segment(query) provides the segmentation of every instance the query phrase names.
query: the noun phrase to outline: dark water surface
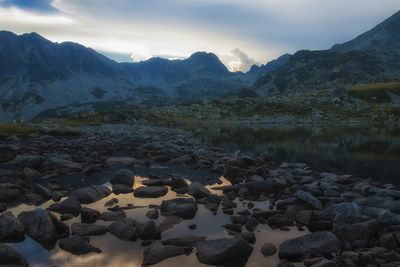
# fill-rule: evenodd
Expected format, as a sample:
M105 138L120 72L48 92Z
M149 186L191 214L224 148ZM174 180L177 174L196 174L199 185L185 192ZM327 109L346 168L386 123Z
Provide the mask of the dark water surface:
M313 170L332 172L340 174L351 174L365 178L370 178L383 183L390 183L400 188L400 129L383 126L359 125L339 125L335 124L325 125L275 125L214 126L193 126L186 128L194 133L198 137L208 143L223 147L233 152L239 150L245 154L260 155L265 152L270 153L276 162L306 162Z

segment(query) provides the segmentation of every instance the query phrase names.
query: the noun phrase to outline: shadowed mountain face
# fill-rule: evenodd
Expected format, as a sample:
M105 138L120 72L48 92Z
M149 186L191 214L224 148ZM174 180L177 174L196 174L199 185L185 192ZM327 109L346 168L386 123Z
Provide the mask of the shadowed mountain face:
M259 92L264 93L272 92L277 93L290 90L301 91L301 90L324 89L330 88L342 85L349 85L376 82L381 82L396 81L400 80L400 11L389 18L369 31L346 43L333 46L330 50L314 51L299 51L289 58L286 63L274 70L262 76L256 81L255 86Z
M17 117L25 119L30 119L43 110L74 104L79 104L93 102L119 101L133 103L150 103L154 104L177 101L196 100L207 98L218 97L231 92L245 85L250 85L255 79L250 79L241 73L230 73L223 63L214 54L199 52L184 60L168 60L160 58L154 58L138 63L118 63L109 59L93 50L75 43L67 42L59 44L50 41L35 33L25 34L19 36L7 31L0 31L0 121L5 122Z

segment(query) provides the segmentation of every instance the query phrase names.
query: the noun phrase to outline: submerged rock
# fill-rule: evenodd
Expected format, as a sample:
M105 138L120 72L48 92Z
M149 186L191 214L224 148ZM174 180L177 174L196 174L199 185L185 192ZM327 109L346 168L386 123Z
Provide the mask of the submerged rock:
M97 201L106 197L110 195L111 193L110 189L104 186L92 185L90 186L81 188L76 190L71 193L71 196L76 196L82 204L89 204Z
M200 262L204 264L224 266L245 266L248 259L254 248L246 241L240 237L234 237L236 238L229 239L221 238L223 239L207 240L201 241L196 244L197 250L197 256Z
M0 242L6 243L19 242L23 241L25 239L24 234L24 225L15 217L13 213L10 211L0 215Z
M175 198L177 199L166 200L162 201L161 208L161 214L164 216L168 216L175 215L180 217L184 219L193 219L197 211L197 205L193 199L191 198Z
M189 254L191 253L192 249L191 247L184 247L168 245L166 246L162 245L159 243L154 243L154 244L149 247L150 248L145 249L143 253L144 257L143 261L142 266L149 266L163 261L169 258L182 255Z
M89 244L89 242L85 239L79 236L73 236L59 240L59 247L64 250L73 254L78 255L84 255L93 252L97 253L101 253L101 250Z
M333 233L324 231L326 232L317 232L309 234L296 238L288 240L282 243L279 248L279 256L281 259L296 260L304 258L309 258L313 256L328 256L332 253L337 252L341 250L342 244L336 237Z
M3 266L23 266L28 267L29 265L25 258L22 255L12 248L5 244L0 244L0 265Z

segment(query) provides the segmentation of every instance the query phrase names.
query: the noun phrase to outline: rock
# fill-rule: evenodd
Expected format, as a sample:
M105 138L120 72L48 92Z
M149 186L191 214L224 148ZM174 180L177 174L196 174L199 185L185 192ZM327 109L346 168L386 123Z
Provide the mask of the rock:
M122 221L116 221L112 223L112 224L108 226L108 231L113 235L122 240L127 241L132 241L136 240L137 236L137 232L135 227L133 221L129 219Z
M110 195L111 193L110 189L104 186L92 185L88 187L84 187L76 190L71 193L71 196L76 196L82 204L89 204L97 201L106 197Z
M180 217L184 219L193 219L197 211L197 205L193 199L191 198L177 198L175 199L167 200L163 200L161 206L161 214L164 216L168 216L175 215Z
M24 199L24 195L20 186L15 185L10 183L3 183L5 184L0 184L0 202L3 203L11 203L17 201L21 201Z
M257 227L258 226L258 222L253 218L249 218L249 219L246 224L245 227L249 232L253 232Z
M222 227L230 231L237 233L241 233L242 231L241 229L242 225L240 224L227 224L223 226Z
M0 213L1 213L7 210L7 204L5 203L0 203Z
M189 155L185 154L186 155L183 155L177 158L170 160L169 163L176 164L187 164L193 162L193 158Z
M97 253L101 253L101 250L89 244L89 242L85 239L79 236L72 236L60 240L59 243L59 247L64 250L73 254L78 255L84 255L93 252Z
M5 243L21 242L25 239L24 234L24 226L14 215L11 211L10 211L0 215L0 242Z
M297 197L305 203L307 204L314 209L318 209L318 210L322 209L322 205L320 202L320 201L310 194L302 190L298 190L296 193L296 197Z
M112 192L117 195L122 194L127 194L133 192L133 188L129 186L122 184L114 184L112 187Z
M295 217L296 222L297 222L303 225L307 225L310 221L312 217L313 211L311 210L304 210L299 212L298 212Z
M340 225L336 227L335 226L334 233L339 240L346 241L365 240L369 240L369 236L370 236L369 232L368 227L366 224L360 223L355 224L347 223L349 224Z
M60 217L60 220L63 221L67 221L73 219L75 216L73 214L65 213L66 214L62 214Z
M51 198L52 198L52 192L47 188L42 185L35 183L33 186L33 192L41 196L45 199L47 200Z
M71 226L71 230L72 234L84 236L97 235L102 235L106 234L107 230L107 227L103 225L90 224L80 223L73 223Z
M133 184L134 186L135 178L133 172L127 169L122 169L113 175L113 176L110 181L111 184L121 184L126 185L132 188Z
M43 157L39 155L17 155L10 163L10 165L17 167L17 168L22 169L26 167L30 168L39 169L41 166L43 162Z
M105 207L111 207L120 202L119 201L117 198L113 198L111 199L104 204Z
M73 162L56 156L52 156L44 161L43 164L43 168L47 170L64 169L75 170L79 170L83 169L83 165L78 163Z
M256 237L254 233L250 232L244 232L242 233L237 235L237 236L242 238L247 241L247 242L251 244L255 244L256 240Z
M77 197L72 196L59 203L57 203L50 205L47 209L47 210L60 213L60 214L64 214L67 213L72 214L76 216L78 216L81 210L81 207L80 202Z
M49 250L54 247L58 239L69 235L69 227L66 225L58 221L55 216L45 210L41 209L37 209L32 211L21 212L18 216L18 218L24 226L26 234L39 243L45 248Z
M337 252L341 250L342 244L336 237L333 233L329 232L315 232L310 234L296 238L288 240L282 243L279 248L279 258L284 259L295 260L303 258L308 258L314 256L328 256L332 253Z
M145 185L134 190L134 195L135 197L144 198L155 198L163 196L167 194L168 190L169 189L165 187L153 186L146 187Z
M144 257L143 261L142 266L147 266L155 264L163 261L169 258L182 255L189 254L191 253L192 249L193 248L188 247L170 246L172 245L164 246L158 243L154 243L154 244L149 247L150 248L145 249L143 253Z
M141 162L136 159L131 157L110 157L104 162L111 168L112 168L120 166L135 166L135 165L140 163Z
M220 239L199 241L196 245L197 249L197 256L200 262L204 264L214 265L231 266L244 266L253 249L245 240L240 237L236 237L228 240L224 238Z
M193 230L194 230L198 227L197 226L196 224L190 224L188 227L188 229Z
M178 237L165 240L161 241L163 245L171 245L185 247L191 247L195 246L197 242L205 240L207 238L204 236L198 236L188 235L186 236Z
M151 209L153 210L149 210L146 214L146 218L147 217L150 219L157 219L159 217L159 213L157 209Z
M278 263L277 267L296 267L288 261L284 259L282 260Z
M108 212L101 213L99 219L105 221L117 221L126 219L126 213L122 211L106 211Z
M181 217L177 216L168 216L163 220L157 228L157 229L159 232L163 232L173 227L177 224L181 223L183 220Z
M84 223L95 223L100 216L100 212L96 211L96 210L85 207L84 206L81 210L81 222Z
M12 248L5 244L0 244L0 265L5 267L7 266L11 267L12 266L21 266L28 267L29 265L28 263L22 255Z
M264 256L270 256L274 255L277 251L277 248L273 245L269 243L265 243L262 248L261 251Z
M207 196L211 195L211 192L201 184L197 182L194 182L190 184L188 188L188 193L196 199L199 199L209 197Z
M62 198L63 196L61 192L55 191L53 193L52 191L51 198L54 202L59 202Z
M174 190L180 188L187 188L189 186L186 181L182 178L172 177L169 182L172 189Z
M156 239L159 237L160 233L158 229L156 231L156 226L155 221L151 220L148 221L144 223L140 223L136 222L135 225L138 233L138 237L143 240Z

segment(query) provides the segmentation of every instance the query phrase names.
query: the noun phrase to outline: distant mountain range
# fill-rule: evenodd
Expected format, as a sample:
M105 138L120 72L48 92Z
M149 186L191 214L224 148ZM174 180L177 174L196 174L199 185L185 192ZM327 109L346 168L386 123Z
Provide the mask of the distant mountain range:
M292 90L309 90L331 88L344 85L375 82L400 81L400 11L371 30L346 43L335 45L330 50L312 51L300 51L292 55L286 54L262 66L253 66L247 73L229 72L223 63L212 53L198 52L183 60L171 60L155 58L136 63L118 63L90 49L72 42L54 43L35 33L18 35L5 31L0 31L0 122L8 122L15 118L31 119L41 113L61 107L92 109L100 107L111 107L111 103L133 103L141 105L154 105L221 97L236 92L243 87L254 88L260 96Z

